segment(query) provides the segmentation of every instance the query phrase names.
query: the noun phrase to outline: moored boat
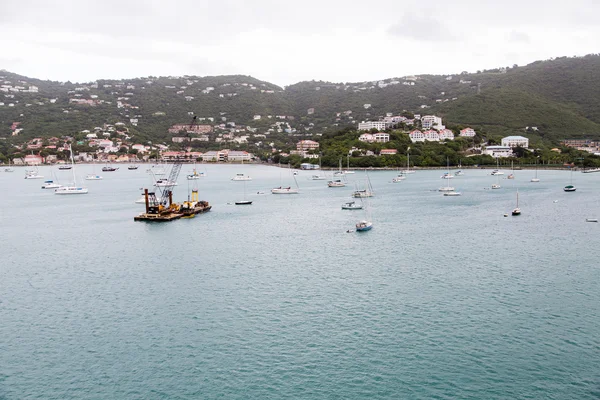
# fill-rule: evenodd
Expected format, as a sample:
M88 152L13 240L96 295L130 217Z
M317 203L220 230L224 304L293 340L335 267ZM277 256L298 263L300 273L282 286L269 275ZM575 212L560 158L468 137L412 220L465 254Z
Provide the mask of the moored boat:
M357 223L356 224L356 231L359 232L364 231L368 231L372 229L372 222L364 220L362 220Z
M360 204L355 203L357 202L352 201L350 202L349 202L342 204L341 208L345 210L359 210L363 208L364 207Z

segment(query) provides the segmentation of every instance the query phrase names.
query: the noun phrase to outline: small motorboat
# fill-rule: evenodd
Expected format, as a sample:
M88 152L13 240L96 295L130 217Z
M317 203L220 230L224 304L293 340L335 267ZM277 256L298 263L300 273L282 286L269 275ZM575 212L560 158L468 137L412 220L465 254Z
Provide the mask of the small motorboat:
M356 231L359 232L368 231L372 229L372 222L364 220L360 221L356 224Z
M586 222L598 222L598 219L596 218L586 218Z
M350 202L344 203L341 207L342 209L349 210L359 210L363 208L364 207L360 204L355 203L357 202L352 201Z
M61 187L62 186L56 183L51 180L46 180L41 187L43 189L56 189Z

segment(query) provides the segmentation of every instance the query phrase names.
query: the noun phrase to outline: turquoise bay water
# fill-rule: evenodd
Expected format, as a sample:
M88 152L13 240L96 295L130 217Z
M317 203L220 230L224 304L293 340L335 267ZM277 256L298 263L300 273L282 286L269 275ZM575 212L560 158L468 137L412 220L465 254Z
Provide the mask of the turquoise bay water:
M243 399L534 398L553 399L598 398L600 394L600 318L598 224L585 222L586 218L600 218L600 174L573 174L576 193L563 193L570 174L564 171L539 171L540 183L529 183L534 171L515 171L516 180L501 179L502 190L488 190L497 179L484 170L471 170L451 181L462 197L444 197L436 190L447 183L439 177L444 171L420 171L400 183L391 183L395 171L368 173L377 195L369 200L374 229L365 233L346 233L365 213L339 209L349 199L354 183L345 188L326 188L326 181L309 181L310 171L299 172L300 195L270 195L271 187L294 184L290 172L270 166L200 166L208 175L198 181L200 197L214 205L211 213L160 225L132 221L143 207L133 203L150 180L144 170L105 172L103 181L84 181L91 193L80 196L57 196L40 188L42 180L23 180L24 172L0 173L2 187L0 291L0 399L139 399ZM244 197L244 183L229 181L239 171L254 177L246 186L246 197L255 203L249 207L231 205ZM185 165L174 197L182 201L188 188ZM504 218L515 205L518 188L523 215ZM364 185L365 172L358 172L348 179ZM70 171L55 171L61 181L69 182ZM90 165L76 170L82 176L93 171ZM52 169L43 166L39 172L50 178Z

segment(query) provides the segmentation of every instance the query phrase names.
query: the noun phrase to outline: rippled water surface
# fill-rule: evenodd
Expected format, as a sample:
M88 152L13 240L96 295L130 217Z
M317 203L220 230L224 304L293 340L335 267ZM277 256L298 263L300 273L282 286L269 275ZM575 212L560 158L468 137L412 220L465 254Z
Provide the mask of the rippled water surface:
M534 171L516 171L515 181L501 179L502 190L488 190L497 179L484 170L471 170L451 181L462 197L444 197L436 190L445 184L440 171L420 171L400 183L391 183L395 171L368 172L376 194L369 202L374 229L365 233L348 232L365 212L340 210L355 185L364 185L366 173L357 171L346 188L326 188L326 181L309 181L310 171L297 174L300 195L271 195L271 187L294 184L290 171L270 166L200 166L207 176L198 181L200 197L214 205L211 213L159 225L132 221L143 206L133 203L150 180L142 167L136 171L103 172L103 181L85 181L89 195L61 197L40 189L41 180L23 180L23 169L1 174L0 309L0 399L142 399L268 399L531 398L550 399L599 398L600 390L599 224L586 222L585 218L600 218L600 174L572 174L577 193L564 193L561 188L570 181L568 171L539 171L540 183L529 183ZM255 202L250 206L231 205L244 197L244 183L229 180L240 171L254 178L245 184L246 198ZM174 196L181 201L186 195L185 165ZM515 206L517 189L523 214L519 217L503 217ZM53 170L61 181L69 181L70 171ZM78 166L80 176L92 172L92 166ZM42 167L40 172L50 178L51 167Z

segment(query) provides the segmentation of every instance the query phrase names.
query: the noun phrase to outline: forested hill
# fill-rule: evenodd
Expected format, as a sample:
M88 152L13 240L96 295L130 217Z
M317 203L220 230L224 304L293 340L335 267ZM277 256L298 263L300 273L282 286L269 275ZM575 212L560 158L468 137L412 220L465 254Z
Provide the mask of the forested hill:
M493 134L526 134L525 127L536 127L535 136L552 142L577 137L600 138L600 108L597 103L600 90L600 55L589 55L576 58L560 58L493 70L444 75L425 75L390 78L372 82L338 83L315 81L297 83L285 88L247 76L179 77L150 77L82 83L44 81L0 70L0 137L11 137L18 121L20 139L71 134L108 123L123 122L140 140L171 141L167 130L172 124L189 122L191 114L205 119L206 123L255 128L257 133L268 128L278 116L283 116L294 132L315 133L352 126L363 120L377 120L389 113L396 115L406 111L415 113L441 115L448 126L471 126Z

